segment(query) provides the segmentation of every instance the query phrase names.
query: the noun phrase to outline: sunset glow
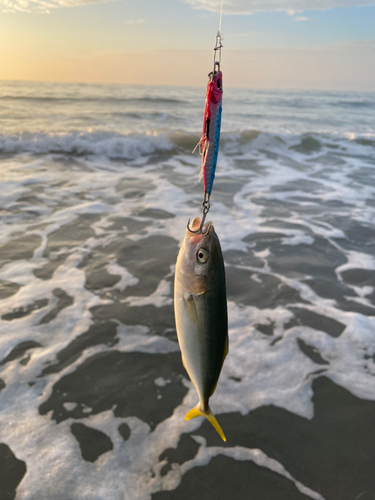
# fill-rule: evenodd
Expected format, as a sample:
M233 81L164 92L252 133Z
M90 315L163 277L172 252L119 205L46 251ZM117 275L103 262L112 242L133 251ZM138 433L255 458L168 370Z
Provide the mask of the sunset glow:
M178 0L97 2L78 0L54 2L24 2L1 0L0 43L1 56L0 79L182 85L201 85L205 80L218 23L218 2L207 0L190 0L184 3ZM335 2L336 9L322 10L323 6L334 7L329 2L317 3L316 10L303 11L303 3L297 0L270 0L265 3L232 0L225 3L222 29L224 40L223 64L226 72L226 85L234 87L375 90L375 72L371 70L375 56L375 39L373 29L375 22L375 7L372 1L345 1Z

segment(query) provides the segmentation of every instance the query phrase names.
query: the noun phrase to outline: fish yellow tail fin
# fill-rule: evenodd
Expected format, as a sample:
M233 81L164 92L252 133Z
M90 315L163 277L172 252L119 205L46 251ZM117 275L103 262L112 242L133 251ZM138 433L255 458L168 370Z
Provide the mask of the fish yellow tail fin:
M201 411L199 407L200 406L199 402L196 406L185 415L185 420L187 421L191 419L199 416L203 416L206 417L218 433L224 442L225 440L226 442L226 438L218 422L212 412L210 408L208 407L206 412Z

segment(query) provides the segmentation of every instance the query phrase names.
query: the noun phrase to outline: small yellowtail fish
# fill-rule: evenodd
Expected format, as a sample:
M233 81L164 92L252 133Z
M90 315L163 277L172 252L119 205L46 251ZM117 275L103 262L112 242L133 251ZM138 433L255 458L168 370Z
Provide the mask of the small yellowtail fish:
M225 442L225 436L210 408L208 402L215 390L224 360L228 352L228 330L227 307L224 264L219 241L211 221L202 226L200 218L196 217L188 228L178 256L175 275L174 307L178 339L182 355L182 361L187 372L198 393L199 403L185 415L185 420L204 415L210 422Z

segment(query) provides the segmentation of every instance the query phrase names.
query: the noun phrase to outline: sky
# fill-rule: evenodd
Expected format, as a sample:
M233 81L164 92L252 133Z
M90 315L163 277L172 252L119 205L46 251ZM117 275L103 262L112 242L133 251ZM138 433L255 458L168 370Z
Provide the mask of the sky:
M208 73L211 69L212 50L219 23L220 0L118 0L112 1L90 0L0 0L0 79L13 80L28 80L196 86L205 85ZM223 0L222 32L223 36L222 68L226 86L246 88L262 88L375 91L375 0Z

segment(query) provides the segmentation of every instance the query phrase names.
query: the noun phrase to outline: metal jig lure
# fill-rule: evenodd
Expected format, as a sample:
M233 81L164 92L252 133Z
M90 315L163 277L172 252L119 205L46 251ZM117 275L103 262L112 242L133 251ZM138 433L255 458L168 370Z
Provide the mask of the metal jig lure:
M195 232L190 229L190 219L187 226L190 231L194 233L198 233L202 231L206 216L210 208L209 202L215 176L219 147L221 124L222 106L223 86L222 73L220 69L221 60L222 36L219 30L215 42L213 64L213 70L208 74L209 79L207 84L202 136L198 144L194 150L198 147L202 157L201 166L201 172L200 176L203 177L204 192L203 207L203 213L200 226Z

